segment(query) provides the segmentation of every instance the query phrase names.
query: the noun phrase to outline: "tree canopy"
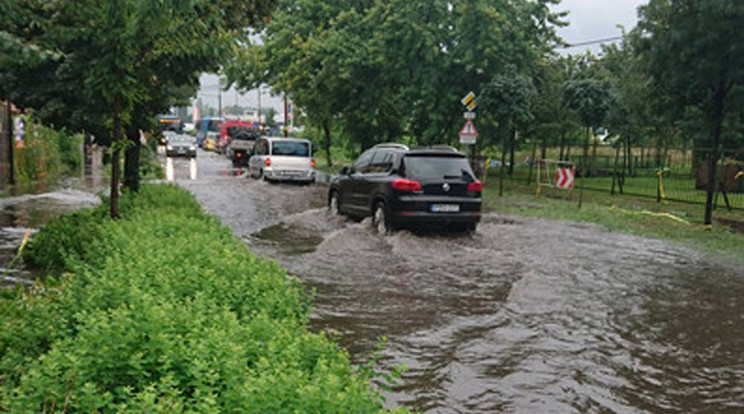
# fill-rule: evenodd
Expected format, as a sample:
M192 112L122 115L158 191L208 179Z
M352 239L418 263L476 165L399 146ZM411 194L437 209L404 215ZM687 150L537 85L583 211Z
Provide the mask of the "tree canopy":
M100 143L112 144L112 216L116 216L119 170L118 155L123 146L122 136L128 136L126 183L133 190L137 190L139 181L138 162L139 130L152 128L155 115L193 94L198 86L198 76L204 71L217 71L225 56L229 55L235 44L235 39L250 25L267 15L274 6L273 0L246 2L234 0L193 0L186 2L170 0L84 0L73 2L39 2L32 0L19 0L5 7L3 38L12 40L2 46L13 53L10 63L0 68L0 97L10 99L20 107L35 109L34 115L44 123L94 134Z
M489 82L513 68L530 77L535 62L550 51L557 40L553 29L560 16L550 12L549 6L558 0L419 1L400 0L351 2L341 0L325 1L293 0L284 2L261 32L261 42L243 42L246 46L227 70L228 78L245 89L264 82L290 96L294 103L305 111L310 122L325 129L328 144L331 123L339 125L350 144L365 148L379 142L405 139L418 144L454 143L462 112L461 97L471 90L481 93Z

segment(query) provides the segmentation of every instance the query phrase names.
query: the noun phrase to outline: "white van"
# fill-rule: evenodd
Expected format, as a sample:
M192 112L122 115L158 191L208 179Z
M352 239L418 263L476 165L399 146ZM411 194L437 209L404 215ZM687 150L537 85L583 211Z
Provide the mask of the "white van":
M315 162L312 156L312 146L310 141L306 139L275 137L261 137L256 140L253 154L249 160L249 174L255 178L262 178L267 181L287 181L309 183L315 182Z

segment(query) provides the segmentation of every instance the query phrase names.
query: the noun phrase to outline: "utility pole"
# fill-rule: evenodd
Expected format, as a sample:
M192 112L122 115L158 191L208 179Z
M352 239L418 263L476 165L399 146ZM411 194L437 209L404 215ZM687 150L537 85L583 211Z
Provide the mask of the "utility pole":
M261 124L261 87L259 84L258 89L258 119L259 127Z
M218 90L218 117L222 117L222 94L221 85Z

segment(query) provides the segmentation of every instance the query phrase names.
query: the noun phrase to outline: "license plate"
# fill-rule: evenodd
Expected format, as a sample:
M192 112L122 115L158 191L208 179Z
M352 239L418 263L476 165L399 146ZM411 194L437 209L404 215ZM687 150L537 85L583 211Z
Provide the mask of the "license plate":
M444 213L459 212L460 210L460 206L456 204L432 204L431 207L431 212L438 213Z

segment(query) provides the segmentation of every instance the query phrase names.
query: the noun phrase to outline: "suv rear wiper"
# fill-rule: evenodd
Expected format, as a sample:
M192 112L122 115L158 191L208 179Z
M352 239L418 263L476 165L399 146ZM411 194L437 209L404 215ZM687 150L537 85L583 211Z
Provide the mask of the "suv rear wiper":
M461 175L444 175L443 178L446 179L462 179L466 181L472 181L472 178L470 174L467 170L462 169L461 171Z

